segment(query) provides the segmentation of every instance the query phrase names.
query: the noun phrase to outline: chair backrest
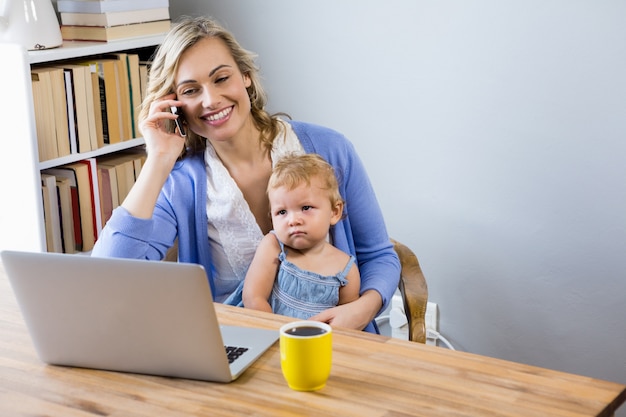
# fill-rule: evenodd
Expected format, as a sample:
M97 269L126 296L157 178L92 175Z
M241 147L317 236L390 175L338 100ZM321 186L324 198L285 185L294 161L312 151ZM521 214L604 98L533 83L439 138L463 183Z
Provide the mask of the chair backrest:
M401 268L401 275L398 287L402 296L405 312L408 322L408 326L409 340L425 344L426 336L425 317L428 299L428 292L426 280L423 274L416 255L405 245L391 238L395 250L400 260Z

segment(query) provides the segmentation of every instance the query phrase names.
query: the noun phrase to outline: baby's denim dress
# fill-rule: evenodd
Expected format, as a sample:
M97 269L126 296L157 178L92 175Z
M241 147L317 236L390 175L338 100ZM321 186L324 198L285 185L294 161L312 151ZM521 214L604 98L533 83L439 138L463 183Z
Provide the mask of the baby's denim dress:
M296 318L306 319L338 304L339 298L339 288L347 284L346 276L355 260L355 256L350 256L348 263L342 271L332 276L326 276L301 269L292 263L286 260L285 245L279 241L281 251L279 255L280 264L278 274L274 283L270 299L270 304L274 313L289 316Z

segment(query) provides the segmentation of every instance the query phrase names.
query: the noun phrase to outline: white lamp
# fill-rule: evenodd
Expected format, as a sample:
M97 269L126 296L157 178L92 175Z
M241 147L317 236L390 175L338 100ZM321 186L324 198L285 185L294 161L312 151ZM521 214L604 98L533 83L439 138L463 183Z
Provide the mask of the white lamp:
M0 42L21 44L28 50L35 50L53 48L62 45L62 37L58 20L54 9L51 0L5 0L0 2Z

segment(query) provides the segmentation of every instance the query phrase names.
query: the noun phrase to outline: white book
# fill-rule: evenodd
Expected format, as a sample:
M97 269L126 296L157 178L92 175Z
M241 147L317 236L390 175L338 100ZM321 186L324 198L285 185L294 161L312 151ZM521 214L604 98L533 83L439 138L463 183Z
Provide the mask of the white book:
M74 96L73 77L71 70L64 70L64 74L66 95L67 106L68 122L68 126L70 142L70 153L75 154L79 152L78 147L77 125L76 121Z
M42 174L41 176L46 232L47 250L50 252L55 252L62 253L63 249L59 208L59 203L56 182L56 177L52 175Z
M76 13L96 13L119 12L137 10L143 10L166 7L169 8L169 0L135 0L131 1L125 0L91 0L87 1L83 0L57 0L57 8L59 13L67 12Z
M71 180L67 178L57 177L56 179L59 202L63 243L63 249L65 253L75 253L76 251L74 229L74 221L71 191Z
M60 13L62 25L93 26L103 26L105 27L116 26L160 20L166 20L170 19L169 7L148 9L116 12L92 13L74 13L64 12Z

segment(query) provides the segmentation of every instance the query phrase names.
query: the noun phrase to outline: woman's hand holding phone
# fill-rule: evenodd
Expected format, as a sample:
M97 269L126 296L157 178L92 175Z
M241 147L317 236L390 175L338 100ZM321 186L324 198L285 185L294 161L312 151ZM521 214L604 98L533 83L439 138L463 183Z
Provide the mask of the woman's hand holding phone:
M171 113L171 107L179 108L184 104L176 99L176 94L169 94L156 100L150 104L148 116L140 123L140 129L145 141L148 159L156 158L152 163L157 163L169 174L174 164L183 150L185 145L185 138L180 135L179 132L173 132L171 126L181 116Z
M137 180L122 204L133 216L140 218L151 218L158 196L175 163L185 146L185 138L180 134L181 130L179 126L179 132L172 132L167 121L174 122L181 117L174 114L170 111L172 107L176 108L182 105L173 93L151 103L148 116L141 122L140 129L145 141L147 157Z
M175 123L178 130L179 135L182 137L186 137L186 131L184 127L182 116L182 111L180 107L172 106L170 108L172 113L178 116L175 120Z

